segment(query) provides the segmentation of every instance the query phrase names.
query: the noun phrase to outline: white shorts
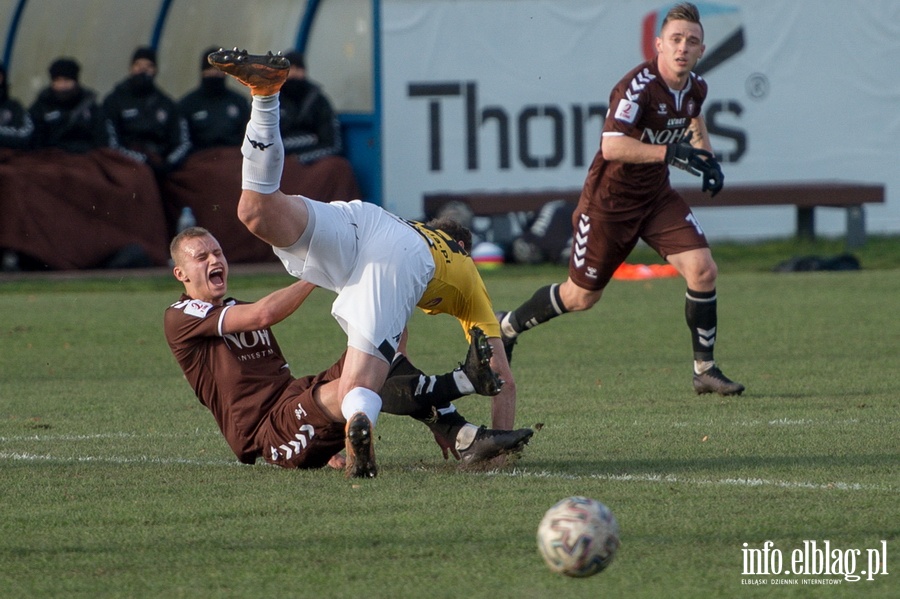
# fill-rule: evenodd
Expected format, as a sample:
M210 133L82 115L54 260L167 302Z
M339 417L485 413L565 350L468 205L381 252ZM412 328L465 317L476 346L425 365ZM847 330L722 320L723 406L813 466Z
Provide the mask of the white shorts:
M310 227L292 247L274 249L289 274L339 294L332 306L332 314L347 334L351 346L370 354L375 349L390 361L399 344L400 336L435 271L434 261L425 241L411 226L376 205L359 201L325 203L298 196L310 209ZM371 343L371 347L361 347L359 336Z

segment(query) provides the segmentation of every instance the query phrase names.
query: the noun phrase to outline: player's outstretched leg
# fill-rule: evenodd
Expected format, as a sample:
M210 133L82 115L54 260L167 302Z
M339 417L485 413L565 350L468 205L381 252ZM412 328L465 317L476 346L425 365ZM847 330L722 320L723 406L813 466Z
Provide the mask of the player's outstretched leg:
M490 368L490 361L493 355L493 351L483 331L478 327L473 327L469 332L471 340L465 363L459 364L463 372L472 384L477 394L487 396L494 396L500 393L504 381Z
M288 59L280 54L274 54L270 51L265 55L253 55L244 50L235 49L231 50L221 49L210 54L207 59L211 65L233 77L249 88L252 95L269 96L278 94L289 72L290 63Z
M477 431L471 444L467 448L458 450L463 464L470 465L481 463L502 455L516 455L521 453L535 431L529 428L513 430L502 430L488 429L482 425Z
M484 426L479 427L470 423L451 405L450 408L440 410L433 408L431 417L416 418L427 425L432 432L446 459L449 450L466 466L480 465L503 455L519 455L535 432L529 428L513 430L488 429Z
M346 435L346 457L345 478L374 478L377 474L372 435L372 426L371 422L364 412L356 412L347 422L345 429Z

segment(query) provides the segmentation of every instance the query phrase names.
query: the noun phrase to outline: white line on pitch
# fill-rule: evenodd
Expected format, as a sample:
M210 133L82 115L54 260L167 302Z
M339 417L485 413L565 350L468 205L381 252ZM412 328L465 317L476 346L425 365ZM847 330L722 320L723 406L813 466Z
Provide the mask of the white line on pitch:
M0 452L0 459L4 460L21 461L66 463L101 463L124 464L158 464L162 465L177 464L205 466L241 466L240 462L228 460L200 460L181 458L162 458L146 456L129 457L103 456L66 456L62 457L16 452Z
M88 440L113 439L146 438L174 438L179 437L210 436L218 434L217 431L208 430L196 430L194 431L171 433L156 433L142 434L126 432L118 432L74 435L39 435L39 434L8 437L0 437L0 442L5 443L28 441L45 442L68 442Z
M842 482L818 483L802 481L790 481L756 478L741 478L701 479L689 477L680 477L670 474L642 474L638 475L624 474L600 474L578 475L550 471L532 472L517 468L510 471L495 470L486 473L487 475L532 478L542 478L574 480L598 480L622 482L633 482L692 485L701 486L772 487L794 489L858 491L878 491L897 492L895 488L889 486Z

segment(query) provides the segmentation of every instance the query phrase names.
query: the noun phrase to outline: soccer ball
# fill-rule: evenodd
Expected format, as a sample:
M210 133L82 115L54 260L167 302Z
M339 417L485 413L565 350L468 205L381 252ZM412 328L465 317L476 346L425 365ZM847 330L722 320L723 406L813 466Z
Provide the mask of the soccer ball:
M540 553L552 571L574 577L586 577L599 573L610 564L620 544L618 523L609 508L597 500L579 496L572 496L559 501L546 512L539 525L537 533L537 542Z

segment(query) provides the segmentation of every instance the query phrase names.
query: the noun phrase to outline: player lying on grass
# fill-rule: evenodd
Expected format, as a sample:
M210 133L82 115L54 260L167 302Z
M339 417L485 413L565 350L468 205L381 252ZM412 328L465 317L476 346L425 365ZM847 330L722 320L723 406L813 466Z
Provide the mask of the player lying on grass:
M241 462L251 464L261 457L272 464L288 468L346 467L349 477L374 477L377 471L368 427L352 439L356 464L345 464L339 453L345 446L345 424L338 387L346 354L327 370L316 375L294 378L270 327L296 311L316 286L302 280L249 304L226 297L228 286L228 263L216 238L205 229L193 226L174 237L170 249L174 275L184 286L184 295L165 311L164 330L168 344L200 402L211 411L228 443ZM501 455L520 452L533 434L532 429L494 430L468 424L450 401L467 394L497 395L504 383L489 366L492 350L480 329L473 329L466 362L450 373L438 376L425 376L404 357L405 337L392 363L388 380L381 390L384 412L411 416L427 424L447 458L448 451L467 464L483 462Z
M347 421L347 463L354 465L354 437L370 437L383 403L380 394L409 318L417 306L430 314L445 313L457 318L467 336L475 326L485 334L494 350L490 365L506 383L492 401L492 427L506 430L514 426L516 385L501 345L499 324L481 276L465 249L445 232L402 219L373 204L357 200L346 202L317 201L300 195L288 196L279 189L285 153L280 133L279 92L289 72L289 60L279 55L252 55L236 50L210 53L208 61L249 88L252 97L250 117L242 150L242 189L237 215L252 233L271 245L291 275L337 293L331 313L347 335L347 348L338 390L342 413Z

